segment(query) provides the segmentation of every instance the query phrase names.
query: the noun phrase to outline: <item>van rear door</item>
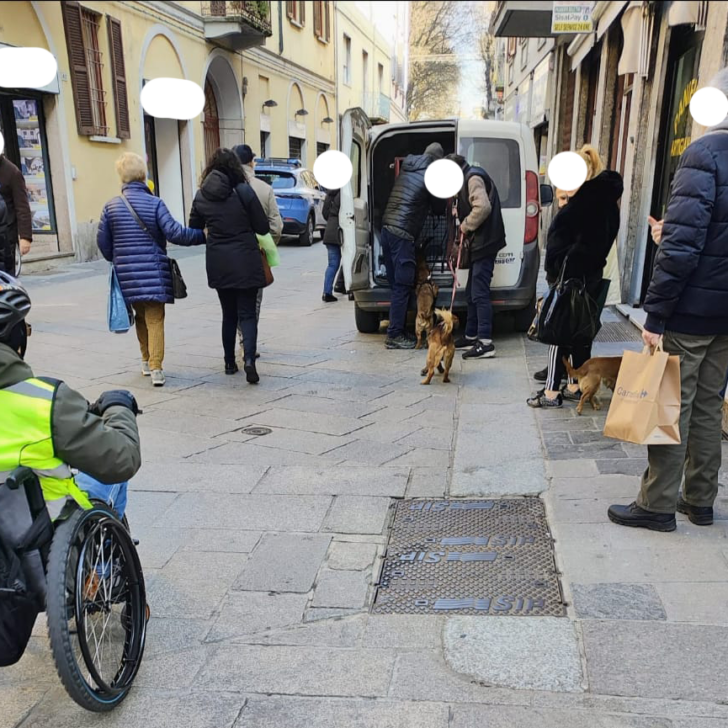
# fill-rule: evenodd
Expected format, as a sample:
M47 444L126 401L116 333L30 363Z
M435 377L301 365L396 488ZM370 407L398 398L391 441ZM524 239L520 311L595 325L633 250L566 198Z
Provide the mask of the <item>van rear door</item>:
M506 234L506 247L500 251L497 257L492 288L513 288L518 282L522 265L526 208L525 153L520 136L498 128L498 123L479 121L460 120L458 126L458 148L469 164L483 167L494 181L499 194Z
M370 249L371 239L368 194L367 158L368 132L371 126L370 120L361 108L347 110L342 117L341 132L341 150L351 161L353 169L351 181L341 190L340 205L340 225L343 234L342 263L346 288L352 291L366 289L370 284Z

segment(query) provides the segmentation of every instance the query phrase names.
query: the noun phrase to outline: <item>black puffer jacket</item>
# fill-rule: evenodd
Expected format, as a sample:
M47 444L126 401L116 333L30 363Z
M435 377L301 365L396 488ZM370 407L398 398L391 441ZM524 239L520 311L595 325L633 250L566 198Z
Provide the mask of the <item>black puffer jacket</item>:
M215 169L204 181L193 202L190 218L190 228L208 229L207 240L206 263L209 288L220 289L238 289L261 288L265 286L265 281L260 250L256 234L264 235L269 232L268 218L256 194L248 184L238 184L236 190L226 175Z
M340 203L340 190L334 190L328 192L323 205L323 216L326 221L326 225L323 236L323 243L329 245L341 245L342 241L339 233L340 229L339 221Z
M430 207L430 196L425 185L425 172L427 168L436 158L428 154L408 155L402 163L399 174L396 179L383 216L382 225L397 235L415 240L421 231Z
M648 331L659 334L666 330L692 335L728 335L728 133L716 129L693 142L682 155L672 185L671 195L665 217L661 241L644 307L648 314L645 326ZM718 126L728 131L728 122Z
M585 182L564 208L559 211L553 219L548 232L545 260L545 268L549 282L553 284L558 278L566 260L565 278L583 278L590 282L601 280L609 253L619 231L620 217L618 202L623 192L623 182L620 175L613 171L604 171L593 179Z

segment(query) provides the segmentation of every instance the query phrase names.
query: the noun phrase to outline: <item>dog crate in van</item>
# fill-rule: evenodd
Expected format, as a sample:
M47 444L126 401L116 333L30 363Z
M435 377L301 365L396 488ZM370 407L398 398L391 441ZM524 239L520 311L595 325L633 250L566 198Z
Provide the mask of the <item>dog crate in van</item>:
M382 218L402 159L409 154L422 154L429 143L440 142L446 154L458 152L471 164L483 167L495 182L501 201L507 244L497 257L492 289L492 302L496 312L508 312L514 316L516 329L526 331L533 318L540 261L538 242L541 206L552 203L553 193L548 185L539 186L536 151L532 133L527 126L515 123L485 120L446 120L372 126L362 109L352 109L343 114L341 135L342 151L349 156L353 167L352 181L341 191L340 223L343 233L343 267L347 287L354 295L356 324L359 331L370 334L378 331L381 320L388 317L390 293L380 241ZM440 290L436 305L449 307L452 294L452 276L446 262L448 231L446 201L434 203L416 243L419 250L424 250L431 270ZM459 271L454 309L462 311L466 308L464 289L468 271Z

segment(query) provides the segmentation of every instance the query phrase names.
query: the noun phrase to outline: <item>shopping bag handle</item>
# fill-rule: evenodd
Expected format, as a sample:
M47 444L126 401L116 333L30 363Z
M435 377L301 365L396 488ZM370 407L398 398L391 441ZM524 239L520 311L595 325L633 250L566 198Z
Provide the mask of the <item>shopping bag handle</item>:
M648 354L653 355L657 352L664 352L662 336L659 340L657 345L653 347L652 346L644 345L642 352L644 354Z

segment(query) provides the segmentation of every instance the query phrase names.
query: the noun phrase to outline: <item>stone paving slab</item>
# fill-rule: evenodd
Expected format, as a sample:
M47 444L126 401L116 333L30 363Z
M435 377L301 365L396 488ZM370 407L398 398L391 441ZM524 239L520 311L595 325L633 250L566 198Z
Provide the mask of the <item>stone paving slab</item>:
M238 637L232 638L228 641L235 644L247 644L289 646L328 647L340 649L351 649L360 647L366 616L360 613L355 613L351 610L339 610L347 613L337 618L329 618L314 620L285 628L245 635ZM307 613L331 611L322 609L309 609Z
M370 581L367 575L360 571L347 571L322 569L319 573L315 587L314 595L311 605L315 607L320 607L354 609L363 609L366 605Z
M378 550L377 544L338 541L331 542L327 556L327 566L329 569L349 571L362 571L371 567L375 560Z
M357 463L364 465L381 466L394 460L410 451L411 448L398 445L389 445L376 442L371 442L364 439L356 439L348 444L327 451L326 456L331 459L335 459L340 462Z
M408 615L369 615L363 637L363 646L376 649L396 649L400 651L440 650L442 646L442 636L445 619L438 616Z
M321 455L352 442L354 437L337 437L316 432L293 429L285 429L278 427L269 434L256 438L256 445L263 448L272 448L285 451L287 453L294 452L306 453L312 455ZM256 416L245 422L244 427L264 425L263 419Z
M276 428L283 428L295 430L304 430L308 432L332 436L339 436L348 435L366 426L358 419L337 415L316 413L294 414L296 410L285 409L281 408L277 409L274 408L248 418L243 421L243 425L253 424Z
M20 725L33 707L42 700L48 689L37 687L7 687L0 686L0 705L2 709L0 713L0 728L14 728Z
M326 518L322 531L346 534L369 534L378 535L382 534L389 514L390 499L365 496L353 496L344 495L335 497L334 502Z
M360 495L402 497L405 493L409 472L407 468L385 468L348 466L344 467L333 467L324 469L307 467L279 467L273 466L254 490L258 493L305 495Z
M266 472L268 467L239 464L197 463L186 460L174 463L143 462L141 470L130 483L130 490L183 492L250 493Z
M593 584L589 585L571 584L571 590L574 600L574 610L580 619L623 620L666 620L666 613L657 591L653 585L627 584L610 583L612 584Z
M442 450L427 448L416 448L410 450L405 454L392 460L387 463L388 466L409 467L446 468L450 466L452 457L450 450Z
M333 465L342 460L338 455L317 456L295 451L290 451L268 447L262 447L252 441L245 443L231 443L219 445L217 443L225 441L216 440L215 447L191 457L190 461L195 463L230 464L240 464L257 467L286 466L310 466L319 467L327 465Z
M705 583L685 583L667 582L654 585L664 606L669 620L675 622L692 622L706 624L716 624L728 626L728 584L711 582Z

